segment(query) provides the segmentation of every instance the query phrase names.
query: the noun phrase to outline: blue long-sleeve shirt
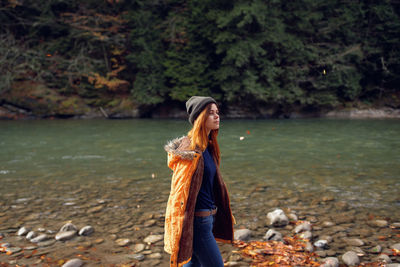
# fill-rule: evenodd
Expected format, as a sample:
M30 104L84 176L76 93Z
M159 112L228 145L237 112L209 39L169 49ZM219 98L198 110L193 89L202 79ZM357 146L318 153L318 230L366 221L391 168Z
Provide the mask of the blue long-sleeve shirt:
M197 197L195 209L197 210L202 209L210 209L214 208L214 199L213 188L214 180L216 173L216 166L208 147L203 153L204 165L204 171L202 183L200 190Z

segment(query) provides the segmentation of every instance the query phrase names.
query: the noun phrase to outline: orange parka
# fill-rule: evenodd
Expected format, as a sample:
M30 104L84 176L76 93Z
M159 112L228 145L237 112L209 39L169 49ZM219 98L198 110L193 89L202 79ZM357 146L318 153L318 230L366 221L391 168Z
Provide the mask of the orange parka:
M201 186L202 182L204 167L204 162L201 151L190 150L190 139L186 136L169 141L165 148L168 154L168 165L173 171L170 194L168 200L165 218L164 249L167 253L171 254L170 263L170 267L181 266L190 261L193 250L193 227L194 213L197 196ZM233 228L234 218L231 211L229 198L227 189L219 170L218 164L216 164L217 170L214 185L214 200L217 207L217 212L214 222L213 233L216 240L224 242L233 242Z

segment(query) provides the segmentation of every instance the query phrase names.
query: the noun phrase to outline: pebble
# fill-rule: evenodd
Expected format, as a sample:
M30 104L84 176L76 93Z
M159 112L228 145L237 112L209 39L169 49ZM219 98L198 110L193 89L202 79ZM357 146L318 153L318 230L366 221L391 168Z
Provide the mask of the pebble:
M88 225L88 226L83 227L79 232L79 235L82 236L88 236L92 234L93 232L94 234L94 229L93 227Z
M137 253L138 253L144 250L145 249L145 245L140 243L141 244L135 244L133 247L134 252Z
M298 218L296 214L292 213L290 213L289 215L288 213L288 218L292 221L298 221Z
M376 259L376 260L381 262L390 263L392 262L389 256L385 254L380 254Z
M28 234L26 235L26 239L30 240L35 237L36 237L36 233L33 231L32 231L28 232Z
M22 251L22 249L18 247L7 247L6 250L6 252L13 253L11 254L17 253L21 251Z
M398 222L394 223L392 223L390 227L392 228L399 229L400 227L400 223Z
M34 243L38 243L46 240L50 238L49 237L47 234L40 234L40 235L30 240L30 241Z
M79 259L75 258L76 259L72 259L63 264L62 267L79 267L83 265L83 261Z
M388 226L388 222L385 220L374 220L370 222L370 225L373 226L379 227L381 228L386 227Z
M350 239L345 239L345 241L348 245L353 246L363 246L364 244L365 243L361 240L357 238L348 238Z
M240 263L235 261L231 261L227 262L223 265L226 266L230 266L231 267L236 266L240 266Z
M328 241L326 240L319 240L315 242L314 245L316 247L322 249L327 249L328 247Z
M146 221L144 224L145 227L150 227L155 225L157 221L153 219Z
M24 250L33 250L37 249L37 246L27 246L29 247L24 247Z
M101 211L104 207L105 206L98 206L91 208L86 212L89 213L96 213Z
M305 222L300 224L295 227L294 232L297 233L298 233L306 231L311 231L312 228L310 222L305 221Z
M74 230L70 230L72 231L63 231L56 234L55 239L59 241L65 241L71 239L75 236L76 236L76 231Z
M338 267L339 265L339 260L335 257L330 257L326 258L321 266L322 267Z
M390 246L390 248L398 250L400 250L400 243L396 243L396 244Z
M248 241L250 238L252 234L252 231L248 229L239 229L234 232L234 238L235 240Z
M151 243L149 244L155 243L161 240L163 240L164 236L162 235L150 235L146 237L143 241L146 243Z
M53 244L57 242L54 240L48 240L46 241L45 241L37 243L38 247L45 247L53 245Z
M328 221L324 221L322 224L323 227L331 227L335 225L333 222Z
M386 267L400 267L400 263L390 263L392 264L387 264Z
M267 224L271 226L280 227L285 226L289 223L289 219L288 218L283 211L284 210L278 209L277 209L272 212L269 212L267 215Z
M104 239L100 238L98 239L97 239L93 242L96 244L100 244L104 242Z
M275 230L271 229L269 229L266 233L264 237L265 240L267 240L282 241L283 239L283 237L281 233Z
M21 227L18 231L17 234L18 236L22 236L27 234L30 230L29 229L25 227Z
M369 250L371 253L377 254L381 252L382 251L382 247L379 245L378 245L374 247Z
M311 240L312 238L312 232L310 231L306 231L301 233L297 236L300 237L302 239Z
M313 252L314 251L314 247L313 246L310 242L306 242L305 251L309 252Z
M61 227L59 231L60 232L75 231L75 232L78 231L77 227L73 224L71 223L67 223Z
M151 254L147 257L150 259L161 259L162 257L161 253L158 252L156 253Z
M131 242L131 240L127 238L120 238L122 239L118 239L115 241L118 245L119 246L126 246L130 244Z
M144 260L145 256L142 254L133 254L131 255L130 255L127 257L140 261Z
M352 266L357 265L360 263L359 257L357 255L354 251L347 251L342 257L343 262L348 266Z

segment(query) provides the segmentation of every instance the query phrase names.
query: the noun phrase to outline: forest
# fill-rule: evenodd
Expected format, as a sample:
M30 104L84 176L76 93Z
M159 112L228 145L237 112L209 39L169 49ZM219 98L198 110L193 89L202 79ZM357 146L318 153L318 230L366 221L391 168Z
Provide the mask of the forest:
M122 117L137 116L151 116L151 110L182 105L191 95L211 95L224 107L231 106L257 114L268 108L272 117L298 110L306 112L355 107L400 107L400 2L387 0L375 1L329 0L325 1L305 0L145 0L85 0L10 0L0 2L0 107L16 114L29 114L41 117L71 117L101 110L104 115L118 114Z

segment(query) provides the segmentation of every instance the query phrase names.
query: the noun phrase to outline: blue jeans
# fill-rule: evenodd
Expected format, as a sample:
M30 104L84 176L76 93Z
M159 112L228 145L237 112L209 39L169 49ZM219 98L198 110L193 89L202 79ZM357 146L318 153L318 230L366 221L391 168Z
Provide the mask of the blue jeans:
M194 217L193 252L191 261L184 265L184 267L222 267L224 266L222 257L218 246L212 232L213 224L214 220L214 216L210 216L202 217Z

